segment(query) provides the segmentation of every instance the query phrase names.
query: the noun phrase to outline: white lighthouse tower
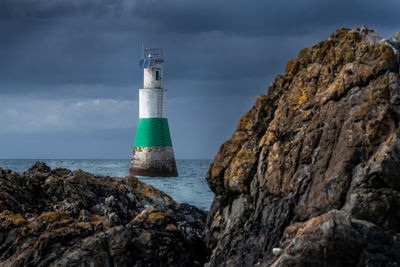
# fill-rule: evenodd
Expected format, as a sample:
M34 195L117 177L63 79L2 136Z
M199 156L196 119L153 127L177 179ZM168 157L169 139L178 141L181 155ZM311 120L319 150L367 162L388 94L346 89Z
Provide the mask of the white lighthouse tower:
M143 57L140 61L139 66L144 69L144 88L139 90L139 119L132 158L130 165L130 175L150 176L155 177L159 176L166 177L178 176L174 154L166 114L166 96L167 90L163 88L163 66L164 60L161 48L148 48L144 50Z

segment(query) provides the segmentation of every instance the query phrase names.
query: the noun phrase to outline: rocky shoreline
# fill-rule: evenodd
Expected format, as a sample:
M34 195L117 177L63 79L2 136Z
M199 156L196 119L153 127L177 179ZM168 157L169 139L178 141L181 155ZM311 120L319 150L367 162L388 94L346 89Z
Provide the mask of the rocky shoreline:
M186 204L178 204L166 194L149 185L143 183L134 177L116 178L94 175L81 171L72 171L60 168L52 170L43 163L37 163L22 174L0 169L0 266L151 266L201 266L204 261L206 253L202 238L206 212Z
M37 163L23 174L0 169L0 266L276 266L400 266L400 33L385 40L372 30L362 27L355 29L339 29L324 41L300 51L298 58L290 60L283 75L278 75L268 90L268 94L259 96L253 108L242 117L231 139L223 144L208 171L206 179L216 197L209 213L187 204L178 204L166 194L132 177L114 178L59 168L52 170L43 163Z

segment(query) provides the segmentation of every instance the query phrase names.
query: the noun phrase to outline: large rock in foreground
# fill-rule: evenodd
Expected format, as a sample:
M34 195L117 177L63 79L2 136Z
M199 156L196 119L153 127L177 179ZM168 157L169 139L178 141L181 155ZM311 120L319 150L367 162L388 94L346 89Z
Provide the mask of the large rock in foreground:
M266 95L260 95L253 109L243 116L232 138L222 145L207 175L208 183L216 195L208 219L206 229L206 240L210 253L209 266L359 266L400 266L400 260L400 111L399 60L399 35L384 41L374 32L364 27L352 30L340 29L326 40L301 51L298 58L289 61L284 75L278 76Z
M50 265L63 266L192 266L201 265L205 257L205 251L201 236L207 213L189 205L176 203L169 196L154 188L141 182L134 177L116 178L97 176L81 171L71 171L59 168L52 170L43 163L38 163L22 174L0 169L0 266L46 266Z

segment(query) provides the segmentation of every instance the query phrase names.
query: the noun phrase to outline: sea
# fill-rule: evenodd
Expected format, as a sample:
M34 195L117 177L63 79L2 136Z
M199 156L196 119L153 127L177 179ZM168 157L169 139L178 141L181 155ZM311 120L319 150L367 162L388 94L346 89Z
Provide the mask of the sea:
M178 177L137 177L144 182L150 184L166 193L179 203L188 203L204 210L209 210L214 197L213 193L209 188L205 179L206 173L212 161L207 159L182 159L177 161ZM52 169L59 167L66 168L72 170L76 170L80 169L87 172L95 174L117 177L124 177L128 175L129 171L129 165L130 161L126 159L0 159L0 168L13 170L15 172L21 173L27 170L38 161L44 162Z

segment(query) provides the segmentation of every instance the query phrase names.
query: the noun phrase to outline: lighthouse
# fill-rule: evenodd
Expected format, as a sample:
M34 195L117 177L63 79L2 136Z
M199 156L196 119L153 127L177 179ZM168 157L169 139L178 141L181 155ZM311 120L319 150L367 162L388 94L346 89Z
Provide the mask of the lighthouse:
M162 48L146 48L143 52L143 57L140 61L139 65L144 71L144 82L143 89L139 89L139 119L130 167L130 175L148 176L155 177L174 177L178 176L174 154L166 113L167 90L163 88L163 65L164 61Z

